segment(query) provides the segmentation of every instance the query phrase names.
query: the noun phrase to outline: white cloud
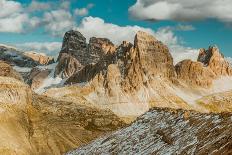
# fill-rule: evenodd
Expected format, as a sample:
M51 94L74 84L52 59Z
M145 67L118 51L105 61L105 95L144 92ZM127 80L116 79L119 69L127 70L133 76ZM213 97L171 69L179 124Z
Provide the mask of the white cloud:
M17 14L12 14L12 15L6 18L0 18L0 32L12 32L19 33L23 31L24 29L24 24L27 23L28 19L28 16L25 14L15 13Z
M70 1L63 1L60 3L60 7L63 9L64 9L68 10L70 7Z
M39 18L35 17L30 17L29 14L27 14L22 6L19 2L12 1L0 0L0 32L4 32L19 33L25 32L25 30L30 30L30 29L35 27L38 26L39 22Z
M33 0L30 4L28 8L29 13L30 12L37 11L49 10L51 8L51 4L47 2L39 2L35 0Z
M46 53L48 55L57 56L61 48L62 44L61 42L25 42L27 43L17 44L16 45L17 47L23 49L25 51L33 51L41 53Z
M161 41L169 47L172 54L174 58L174 62L176 63L184 59L189 59L196 60L196 59L198 55L198 50L189 48L190 47L184 47L181 43L181 42L171 29L167 27L168 28L162 28L160 29L156 32L149 28L146 28L138 26L120 26L110 23L106 23L103 19L95 17L85 17L81 22L81 24L75 29L79 31L88 39L93 36L98 37L109 38L113 43L118 45L119 44L124 40L128 41L133 42L136 32L140 30L147 32L153 35L159 40Z
M192 31L196 29L193 25L182 24L178 24L176 27L176 30L183 31Z
M0 0L0 11L1 9L0 14L0 18L4 18L15 13L17 13L21 11L22 9L22 7L20 3L13 1Z
M47 32L53 34L51 35L59 36L63 35L65 32L71 29L75 26L75 23L71 14L69 11L64 10L60 9L62 10L55 10L48 12L45 13L43 19L43 23Z
M232 22L232 1L230 0L200 0L195 1L191 0L137 0L137 1L134 5L129 8L129 12L131 16L137 19L144 20L165 20L186 21L201 20L205 19L210 18L216 19L225 22Z
M78 8L74 10L74 14L78 16L84 16L88 15L89 12L87 8L79 8L81 9Z
M0 0L0 32L14 32L18 33L22 31L23 29L23 24L27 21L28 17L26 14L22 13L22 7L20 3L13 1Z
M74 14L77 16L85 16L89 14L89 9L90 9L95 6L93 5L95 4L91 3L89 4L88 4L86 8L77 8L74 10Z

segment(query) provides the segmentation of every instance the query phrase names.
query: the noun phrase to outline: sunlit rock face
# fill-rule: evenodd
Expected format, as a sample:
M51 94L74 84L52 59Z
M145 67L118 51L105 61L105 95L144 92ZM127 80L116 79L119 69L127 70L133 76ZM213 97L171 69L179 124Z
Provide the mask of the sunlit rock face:
M189 111L168 109L164 109L154 108L140 117L133 123L127 127L104 137L98 139L85 146L81 147L74 151L67 153L69 155L76 155L83 154L87 155L96 154L130 154L128 155L141 154L147 155L154 154L227 154L231 154L232 140L231 142L232 130L232 119L231 121L232 114L230 113L212 114L214 113L208 114L198 113L193 111Z
M62 49L61 50L57 62L58 60L58 65L57 65L55 74L56 76L58 75L62 77L63 78L67 78L71 76L73 74L78 71L85 66L90 64L94 64L98 62L103 55L114 52L115 48L113 44L110 40L103 38L99 38L91 37L89 41L89 45L86 41L86 39L80 32L72 30L67 32L66 31L63 41Z
M23 80L20 74L13 69L10 65L5 62L0 60L0 76L7 77L11 77L22 81Z
M0 60L1 60L5 61L15 66L24 67L34 67L40 65L48 65L52 63L54 63L54 58L49 56L47 56L44 54L37 53L33 52L24 52L17 49L13 47L11 47L4 45L0 45Z
M19 155L36 154L40 155L49 154L62 154L79 146L85 144L94 139L104 134L120 128L126 125L120 118L108 110L100 110L99 108L91 106L89 102L83 99L76 102L70 102L47 97L34 94L28 85L27 85L10 74L5 74L0 76L0 154L15 154Z
M197 86L206 88L210 88L213 84L213 81L223 76L231 76L232 70L232 69L229 63L225 60L223 55L222 55L217 47L209 47L209 50L201 49L200 50L198 58L198 61L196 62L189 60L184 60L178 63L175 67L178 79L180 79L184 82L188 83L192 86Z
M24 55L32 59L36 62L37 62L41 65L48 65L54 63L55 63L55 61L53 57L47 56L45 54L41 54L34 52L24 52Z
M162 43L149 34L142 32L138 32L135 37L134 44L124 41L121 45L116 48L115 52L109 52L104 56L95 64L91 64L87 65L67 79L65 84L69 85L76 84L86 84L85 88L90 89L89 94L85 94L84 97L88 99L92 104L96 104L102 108L108 108L120 116L129 115L137 116L148 110L151 106L167 106L168 103L170 107L177 108L184 107L188 110L190 107L183 100L174 94L174 91L170 86L177 82L176 77L175 70L172 57L167 47Z

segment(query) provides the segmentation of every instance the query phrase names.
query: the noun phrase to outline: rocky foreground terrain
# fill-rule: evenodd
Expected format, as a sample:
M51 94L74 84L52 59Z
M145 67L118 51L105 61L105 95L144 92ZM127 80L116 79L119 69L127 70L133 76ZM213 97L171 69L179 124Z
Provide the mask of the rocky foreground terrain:
M114 45L109 39L92 37L88 42L80 32L71 30L65 34L61 50L56 61L51 57L33 52L26 52L4 45L0 45L0 154L42 154L63 154L72 151L68 154L173 154L231 154L232 146L232 118L231 114L232 110L231 102L232 96L232 69L230 65L216 46L211 46L207 49L200 49L198 60L184 60L176 64L173 63L173 58L167 46L149 34L139 31L136 35L133 43L123 41L121 45Z
M130 155L139 154L143 155L158 154L164 155L173 154L186 154L190 155L201 154L219 154L228 155L232 153L232 113L210 114L202 114L190 111L154 108L140 117L128 127L120 130L110 135L98 139L85 146L78 149L78 150L67 153L68 155L72 155L113 154L120 154Z

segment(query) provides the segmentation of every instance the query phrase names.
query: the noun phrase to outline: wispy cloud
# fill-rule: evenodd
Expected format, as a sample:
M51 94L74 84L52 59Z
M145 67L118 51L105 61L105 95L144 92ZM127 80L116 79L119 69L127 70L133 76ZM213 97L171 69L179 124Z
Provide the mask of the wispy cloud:
M82 8L77 8L74 10L74 14L77 16L85 16L89 14L89 9L90 9L95 6L93 5L95 4L91 3L86 6L88 7Z
M42 53L46 53L48 55L57 56L61 48L62 43L60 42L25 42L27 43L18 44L14 45L20 49L24 50L25 51L33 51Z

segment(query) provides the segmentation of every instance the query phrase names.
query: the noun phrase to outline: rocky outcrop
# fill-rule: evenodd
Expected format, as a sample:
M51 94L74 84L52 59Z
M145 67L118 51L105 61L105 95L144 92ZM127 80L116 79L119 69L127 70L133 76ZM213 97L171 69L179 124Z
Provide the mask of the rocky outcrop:
M37 62L41 65L48 65L54 63L55 63L55 61L53 57L45 55L46 54L42 54L33 52L24 52L23 54L28 57L32 59L36 62Z
M59 75L62 78L66 78L71 76L76 72L80 70L83 66L80 63L76 58L68 54L64 53L63 52L60 56L59 61L56 67L55 71L55 75Z
M40 65L46 65L50 64L54 62L54 59L43 54L37 54L30 52L23 52L13 47L11 47L4 45L0 45L0 60L6 61L8 63L15 66L24 67L34 67Z
M169 106L176 108L184 107L187 109L191 108L181 98L176 95L172 86L176 79L175 69L174 69L172 57L167 47L162 43L149 34L139 31L135 37L134 45L125 41L117 48L115 52L106 54L98 63L86 65L85 67L68 78L65 84L69 85L74 84L86 85L83 89L89 89L89 93L84 95L92 104L96 104L102 108L110 109L115 113L121 116L126 116L132 117L141 114L146 111L151 107L156 106ZM69 95L74 94L74 92L70 92ZM76 90L71 90L76 92Z
M228 155L232 153L231 149L232 145L231 137L232 137L232 113L212 114L204 114L190 111L167 109L161 109L155 108L141 116L132 124L128 127L120 130L114 133L98 139L89 144L66 154L69 155L76 155L83 154L87 155L96 154L117 154L115 155L124 154L142 154L146 155L155 154L224 154Z
M55 75L58 76L58 75L64 78L68 78L69 77L73 74L78 71L85 66L88 65L97 63L100 59L102 57L106 54L108 53L112 53L115 49L114 45L113 44L110 40L103 38L97 38L93 37L89 40L89 44L86 43L86 39L81 33L77 31L72 30L67 32L66 31L63 41L62 49L61 50L57 62L58 60L58 66L57 64Z
M208 50L202 49L201 50L198 59L199 62L203 62L202 63L213 71L217 77L224 76L231 76L232 74L232 69L229 63L227 62L222 54L217 47L212 47L214 46L211 47L210 46Z
M56 99L43 96L33 95L32 106L29 110L28 116L30 121L30 136L29 138L32 145L34 146L35 150L33 150L34 154L63 154L68 151L87 143L106 133L111 132L120 128L126 125L124 122L110 111L105 110L101 110L95 107L87 106L80 103L73 103L73 102L54 100Z
M22 81L23 79L20 74L16 71L8 64L6 62L0 61L0 76L7 77L11 77Z
M28 86L23 83L23 82L11 77L6 77L0 76L0 140L1 138L0 145L0 154L21 154L19 155L28 154L33 154L33 147L30 143L28 137L29 139L29 124L27 114L27 109L31 102L32 93Z
M197 62L194 62L190 60L186 60L182 61L175 66L176 72L177 72L177 76L181 81L191 85L192 86L207 88L211 87L214 80L215 80L223 76L231 76L232 70L231 66L230 65L225 59L223 55L222 55L217 47L209 47L209 50L201 49L200 50Z
M101 110L95 107L90 106L87 100L82 99L75 103L66 101L56 100L53 98L33 94L28 85L26 85L22 82L14 78L0 76L0 150L0 154L15 154L19 155L36 154L40 155L49 154L63 154L68 151L87 143L92 140L104 134L120 128L126 125L123 121L109 110Z
M195 62L191 60L184 60L180 62L175 66L177 77L180 81L183 81L189 85L194 86L199 86L205 88L212 86L213 81L216 77L216 76L212 70L206 67L200 62Z
M73 83L87 82L91 80L98 74L102 74L103 77L107 77L108 70L108 66L112 64L116 64L121 75L120 78L122 79L120 83L123 85L127 85L132 87L131 89L138 87L144 84L154 77L173 78L175 77L175 70L173 64L173 60L171 55L167 47L157 40L152 36L146 33L142 32L138 32L135 37L135 43L134 47L131 43L125 42L119 46L113 54L109 53L102 58L99 62L94 65L90 64L85 67L80 71L75 74L68 79L66 83L68 84Z
M34 67L31 71L27 79L27 82L30 86L32 90L36 90L37 89L42 85L44 81L48 76L51 72L51 70L50 69L46 69Z

